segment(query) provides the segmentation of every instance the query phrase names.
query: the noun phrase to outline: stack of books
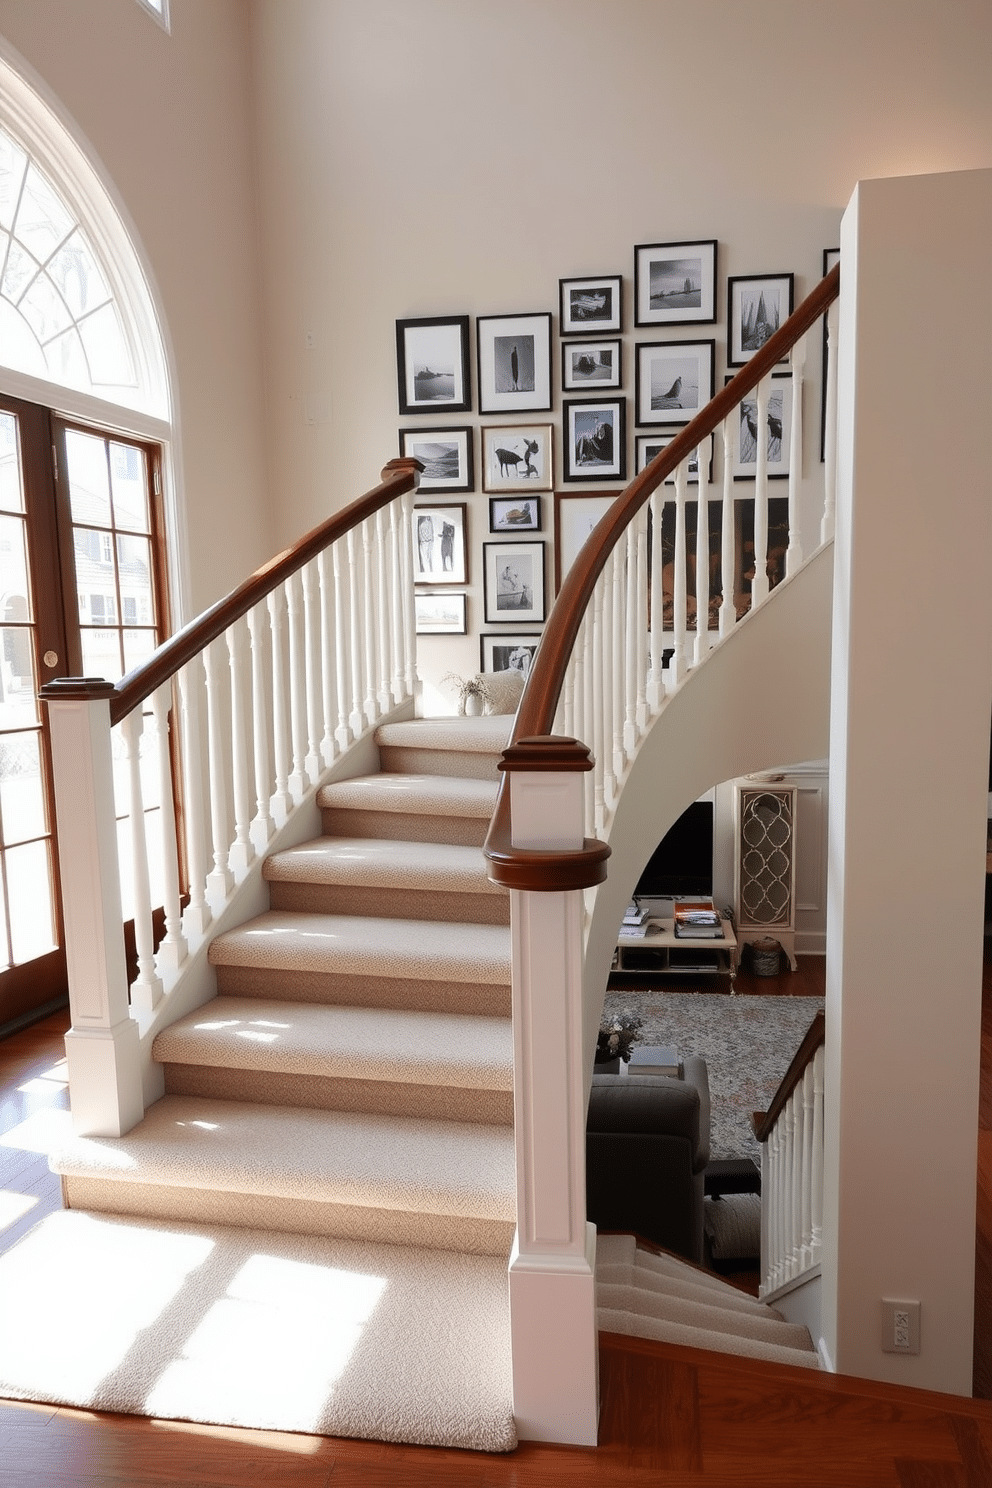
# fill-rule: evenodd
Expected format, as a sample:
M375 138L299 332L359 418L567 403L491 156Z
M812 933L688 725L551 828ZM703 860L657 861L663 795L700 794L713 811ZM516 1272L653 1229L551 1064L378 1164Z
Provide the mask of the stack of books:
M676 902L674 906L674 933L677 938L706 939L724 938L721 920L711 901L705 902Z
M631 1052L628 1070L629 1075L642 1074L662 1075L671 1078L682 1078L682 1065L675 1050L665 1046L655 1046L635 1045Z
M646 937L648 932L648 909L639 905L636 901L632 901L625 912L618 939L627 940L642 939Z

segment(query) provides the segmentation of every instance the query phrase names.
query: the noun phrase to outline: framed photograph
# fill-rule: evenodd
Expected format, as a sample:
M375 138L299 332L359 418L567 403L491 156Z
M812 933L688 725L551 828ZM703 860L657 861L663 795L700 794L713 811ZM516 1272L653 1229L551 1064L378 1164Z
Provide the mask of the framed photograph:
M635 381L636 424L640 425L659 424L686 424L711 400L714 391L715 349L714 339L695 342L640 343L636 346Z
M716 318L717 240L701 240L636 246L634 252L635 303L635 326L712 323Z
M399 430L400 452L402 456L416 458L424 466L419 487L420 492L440 491L467 492L473 490L473 431L469 426L460 428L404 429Z
M483 489L488 492L511 491L551 491L553 484L553 453L552 424L491 426L482 428Z
M492 542L483 544L485 615L485 623L504 622L543 622L545 617L544 542L506 543Z
M579 494L556 492L554 498L555 538L555 582L556 594L580 550L597 524L619 495L618 491Z
M489 498L489 525L491 533L504 533L518 531L541 531L541 496L526 496L522 498Z
M417 635L444 634L467 634L466 616L467 612L466 597L465 593L414 593L416 628Z
M568 278L559 280L560 292L560 335L565 336L622 330L622 275L581 278Z
M825 457L828 344L827 315L823 315L822 324L821 392L820 425L820 459L822 464ZM840 260L840 249L823 249L822 262L822 271L824 278Z
M427 413L436 415L443 411L466 412L471 410L471 395L469 353L469 316L457 316L396 320L398 394L400 415Z
M505 316L477 317L479 408L481 413L551 410L552 404L551 371L551 313L536 313Z
M562 365L562 390L567 391L580 391L586 389L620 388L622 381L621 340L617 338L598 341L577 341L564 344L561 349Z
M773 374L766 419L767 465L769 479L788 478L790 463L792 411L792 374ZM754 479L757 471L758 436L757 415L757 395L756 390L743 399L739 407L738 432L733 444L733 480Z
M636 473L640 473L655 457L664 448L676 437L673 432L651 435L639 435L636 439ZM706 479L711 482L713 475L713 458L714 440L711 434L703 443L703 457L706 462ZM689 461L689 484L698 484L699 476L699 448L697 447ZM666 485L675 485L674 472L666 481Z
M467 582L467 505L463 503L448 505L416 504L414 508L414 583L419 584L461 584Z
M793 311L794 274L788 274L732 277L728 279L728 332L727 337L728 365L743 366L780 327Z
M484 672L495 672L507 670L519 670L526 680L541 637L540 632L526 633L480 633L480 669Z
M603 401L563 401L563 418L564 479L574 481L581 480L626 479L626 399L622 397Z

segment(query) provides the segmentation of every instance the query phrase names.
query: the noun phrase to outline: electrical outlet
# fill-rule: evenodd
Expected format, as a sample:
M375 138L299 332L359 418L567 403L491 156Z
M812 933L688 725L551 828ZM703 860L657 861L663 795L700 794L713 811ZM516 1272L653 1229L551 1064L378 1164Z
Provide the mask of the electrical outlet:
M881 1304L882 1312L882 1350L889 1353L920 1354L920 1324L921 1304L917 1301L908 1301L883 1299Z

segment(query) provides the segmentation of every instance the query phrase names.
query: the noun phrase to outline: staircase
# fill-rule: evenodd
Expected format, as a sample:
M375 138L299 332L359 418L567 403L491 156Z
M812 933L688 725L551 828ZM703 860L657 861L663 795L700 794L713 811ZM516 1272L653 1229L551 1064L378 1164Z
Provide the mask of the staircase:
M393 723L377 729L382 772L325 786L318 795L325 835L266 860L271 909L211 943L218 997L157 1035L152 1052L165 1071L165 1095L124 1138L79 1138L54 1160L69 1207L103 1214L242 1227L368 1243L385 1247L418 1251L421 1268L437 1259L441 1287L456 1251L474 1271L475 1298L454 1317L438 1302L446 1329L465 1333L447 1355L484 1356L506 1331L506 1266L515 1227L508 894L488 881L480 847L494 807L499 759L512 720L499 717ZM508 1357L498 1407L486 1402L475 1436L459 1421L440 1432L439 1444L504 1449L515 1444ZM410 1440L410 1417L393 1432L380 1403L390 1398L390 1368L405 1373L404 1398L418 1360L379 1360L371 1382L379 1402L374 1435ZM428 1317L424 1369L438 1367ZM349 1435L354 1421L330 1419L324 1429ZM472 1398L474 1381L459 1377L455 1393ZM436 1394L436 1381L424 1381L424 1399Z

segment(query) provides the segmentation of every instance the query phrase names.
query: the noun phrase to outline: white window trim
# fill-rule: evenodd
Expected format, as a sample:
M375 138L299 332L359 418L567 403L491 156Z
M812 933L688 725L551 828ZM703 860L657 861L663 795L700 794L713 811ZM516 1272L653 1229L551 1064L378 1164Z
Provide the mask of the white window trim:
M171 34L171 29L169 15L169 0L138 0L139 3L167 33Z

